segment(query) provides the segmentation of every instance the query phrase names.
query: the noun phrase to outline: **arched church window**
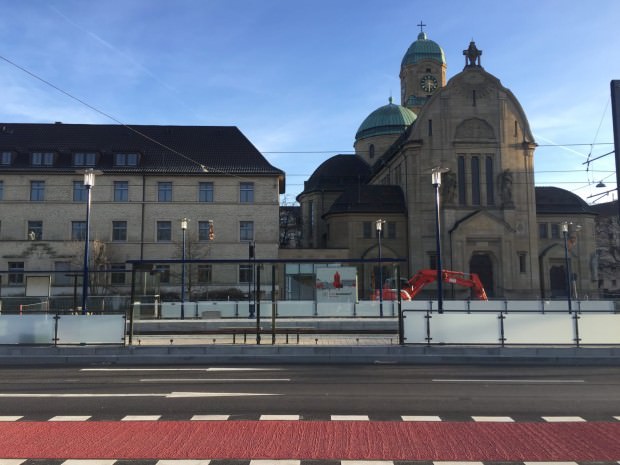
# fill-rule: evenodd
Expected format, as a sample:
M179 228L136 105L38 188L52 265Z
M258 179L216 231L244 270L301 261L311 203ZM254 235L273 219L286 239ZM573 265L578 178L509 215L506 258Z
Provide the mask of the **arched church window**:
M369 147L369 156L371 159L374 158L375 154L375 149L374 144L370 144Z
M493 160L492 156L486 156L485 163L486 188L487 205L495 205L494 194L494 179Z

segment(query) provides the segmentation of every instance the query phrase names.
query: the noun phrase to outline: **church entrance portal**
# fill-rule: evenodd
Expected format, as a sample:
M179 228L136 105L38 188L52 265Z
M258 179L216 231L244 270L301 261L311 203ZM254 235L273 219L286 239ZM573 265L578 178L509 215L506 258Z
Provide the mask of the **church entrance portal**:
M551 297L566 297L566 275L564 266L555 265L551 267L549 273L550 283Z
M491 258L488 254L476 254L471 257L469 268L471 273L477 273L484 287L488 297L494 297L493 265Z

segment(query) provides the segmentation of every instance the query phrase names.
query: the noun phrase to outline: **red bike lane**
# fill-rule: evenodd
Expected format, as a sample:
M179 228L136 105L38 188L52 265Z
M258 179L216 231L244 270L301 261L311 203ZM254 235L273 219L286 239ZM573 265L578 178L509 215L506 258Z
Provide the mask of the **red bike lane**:
M620 461L620 422L528 423L427 422L353 421L125 421L49 422L21 421L0 424L0 458L89 459L276 459L361 460L514 461Z

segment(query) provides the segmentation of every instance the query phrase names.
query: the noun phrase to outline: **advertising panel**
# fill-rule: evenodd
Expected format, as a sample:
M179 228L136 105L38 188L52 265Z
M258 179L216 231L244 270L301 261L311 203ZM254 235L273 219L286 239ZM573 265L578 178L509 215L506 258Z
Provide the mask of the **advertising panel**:
M357 302L357 269L354 267L326 267L326 268L316 268L316 280L317 302Z

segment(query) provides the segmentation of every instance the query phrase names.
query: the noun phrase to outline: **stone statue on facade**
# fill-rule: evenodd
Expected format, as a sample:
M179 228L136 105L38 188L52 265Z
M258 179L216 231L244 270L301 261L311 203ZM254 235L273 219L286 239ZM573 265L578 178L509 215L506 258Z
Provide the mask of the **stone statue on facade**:
M499 179L500 189L502 204L503 208L514 208L513 195L513 176L512 172L508 168L500 174Z

